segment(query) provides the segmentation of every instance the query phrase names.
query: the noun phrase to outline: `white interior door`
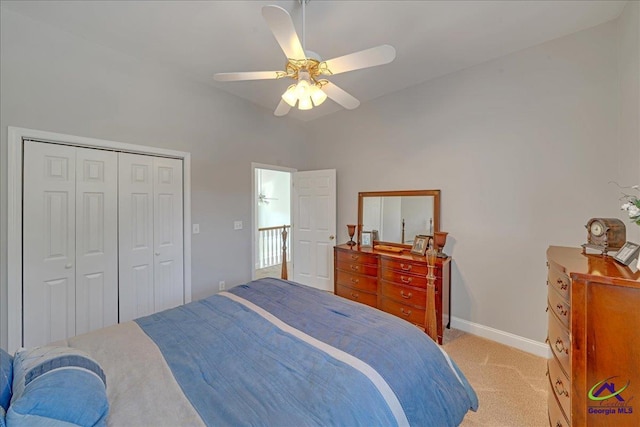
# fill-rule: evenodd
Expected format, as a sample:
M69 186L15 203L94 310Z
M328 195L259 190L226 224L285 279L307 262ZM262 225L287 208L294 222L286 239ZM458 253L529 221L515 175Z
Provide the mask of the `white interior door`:
M336 173L334 169L328 170L294 172L293 177L294 184L293 223L293 235L294 281L328 291L333 290L333 248L335 244L336 228Z
M126 153L119 153L119 189L118 193L119 203L119 302L119 319L122 323L154 312L154 293L153 196L153 157Z
M163 158L153 158L154 186L153 192L154 208L154 269L155 311L171 308L183 304L184 300L183 271L183 202L182 161L177 159Z
M24 161L25 169L23 202L24 206L23 231L23 346L27 347L41 345L75 335L75 199L76 195L75 182L75 148L65 146L24 141Z
M109 151L76 147L76 267L75 271L76 295L76 335L118 323L118 259L117 178L118 162L117 153Z

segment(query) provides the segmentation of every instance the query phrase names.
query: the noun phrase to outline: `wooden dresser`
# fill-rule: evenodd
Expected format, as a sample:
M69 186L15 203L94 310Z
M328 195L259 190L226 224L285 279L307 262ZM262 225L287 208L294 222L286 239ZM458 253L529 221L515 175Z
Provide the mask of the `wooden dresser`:
M552 354L548 362L548 376L549 384L548 403L549 419L551 427L572 426L640 426L640 274L615 262L612 258L599 255L584 255L581 248L551 247L547 250L548 278L548 341Z
M426 325L426 314L427 262L426 257L411 255L408 250L400 254L375 250L371 248L361 248L357 246L339 245L334 248L334 290L335 294L385 311L411 322L424 329ZM449 322L450 304L450 274L451 258L437 259L435 269L436 313L438 342L442 344L444 321Z

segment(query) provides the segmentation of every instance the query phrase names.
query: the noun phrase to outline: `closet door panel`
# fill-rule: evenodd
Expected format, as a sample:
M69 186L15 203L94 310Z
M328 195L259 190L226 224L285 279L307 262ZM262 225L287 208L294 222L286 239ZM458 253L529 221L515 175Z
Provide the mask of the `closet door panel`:
M118 194L119 204L119 321L122 322L153 313L154 309L154 248L153 235L154 231L153 194L153 157L124 153L119 153L119 190Z
M118 233L117 205L118 155L114 152L92 149L78 148L76 156L76 335L103 327L116 324L118 320Z
M74 148L66 146L25 141L24 146L24 159L25 167L23 197L23 344L25 347L41 345L75 335L75 180L76 152Z
M154 158L154 250L155 304L156 311L174 307L184 303L183 268L183 178L182 161L177 159L159 158Z

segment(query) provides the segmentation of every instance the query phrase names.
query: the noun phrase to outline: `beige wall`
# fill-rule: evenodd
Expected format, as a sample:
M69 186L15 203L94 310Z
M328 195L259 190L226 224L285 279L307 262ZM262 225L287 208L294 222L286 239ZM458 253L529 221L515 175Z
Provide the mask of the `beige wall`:
M344 225L356 220L358 191L421 189L442 189L442 229L450 233L445 251L453 256L452 293L454 325L512 343L512 334L535 342L524 344L544 352L546 333L545 249L550 245L578 246L586 240L585 224L591 216L621 216L618 189L607 182L629 176L621 170L621 152L617 149L620 111L618 58L639 45L624 46L617 52L619 23L614 21L479 65L368 103L355 110L310 123L317 136L314 167L337 167L338 182L338 206L339 242L347 239ZM638 158L638 136L624 149Z
M192 223L200 223L200 234L192 236L192 297L197 299L216 292L219 280L225 280L228 287L251 279L251 161L305 169L307 156L300 141L304 131L296 120L275 118L271 112L208 86L192 83L184 76L170 74L163 69L51 28L3 8L1 16L0 131L0 346L6 348L7 296L7 191L7 126L13 126L188 151L192 153ZM245 226L241 231L233 231L233 220L242 220Z
M616 21L537 46L367 103L353 111L342 111L309 124L273 117L271 112L148 63L87 42L3 9L0 25L0 169L0 346L6 347L6 204L7 125L188 151L192 153L192 221L200 224L201 233L193 237L193 299L215 292L219 279L231 285L248 280L251 274L250 229L232 231L234 219L250 224L251 161L300 168L337 168L339 241L347 241L345 224L355 221L358 191L438 188L442 190L442 228L451 233L445 251L453 256L453 313L459 326L500 335L522 337L536 345L546 338L545 248L550 244L576 246L585 241L584 225L590 216L621 216L617 189L607 183L612 180L630 184L640 182L639 76L639 3L631 1ZM640 231L629 226L629 238L640 242Z

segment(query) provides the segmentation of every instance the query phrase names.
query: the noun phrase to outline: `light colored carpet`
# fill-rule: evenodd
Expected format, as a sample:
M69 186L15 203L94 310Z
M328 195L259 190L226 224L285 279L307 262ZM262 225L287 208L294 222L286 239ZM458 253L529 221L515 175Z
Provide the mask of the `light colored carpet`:
M280 278L281 274L282 264L279 264L255 270L255 275L256 279L264 278L269 277L276 278ZM292 266L290 260L287 264L288 274L290 281L292 277L292 269L291 271Z
M546 359L488 340L453 329L445 331L443 347L464 373L478 395L479 401L479 408L477 412L468 412L461 426L466 427L484 426L489 427L529 427L548 426L547 403L547 394Z

